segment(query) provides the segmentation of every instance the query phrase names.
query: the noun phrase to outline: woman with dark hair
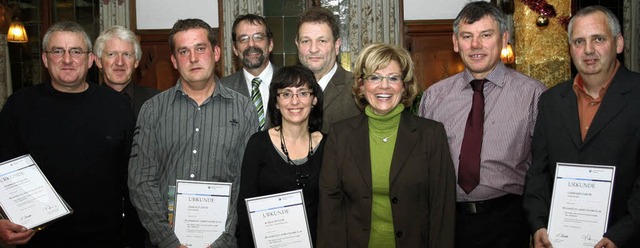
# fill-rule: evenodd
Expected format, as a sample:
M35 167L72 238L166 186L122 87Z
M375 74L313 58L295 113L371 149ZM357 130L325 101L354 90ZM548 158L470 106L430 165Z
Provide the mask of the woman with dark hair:
M318 198L318 181L325 140L323 135L320 131L322 127L322 110L323 96L322 91L311 71L303 66L288 66L280 69L273 76L269 91L268 114L270 118L272 128L256 133L249 139L243 161L240 190L237 210L238 214L238 225L236 233L239 247L254 247L246 206L245 199L259 196L285 192L297 189L302 189L312 241L315 245Z

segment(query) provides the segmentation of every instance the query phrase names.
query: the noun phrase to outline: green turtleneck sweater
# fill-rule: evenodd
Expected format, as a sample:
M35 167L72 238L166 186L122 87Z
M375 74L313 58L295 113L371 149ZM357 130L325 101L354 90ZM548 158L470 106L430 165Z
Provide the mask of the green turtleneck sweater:
M365 113L368 118L372 181L372 200L371 229L368 247L385 247L383 248L395 247L395 240L392 213L391 205L389 197L389 175L400 119L400 114L404 109L404 105L400 104L390 112L385 115L378 115L373 112L370 106L365 107Z

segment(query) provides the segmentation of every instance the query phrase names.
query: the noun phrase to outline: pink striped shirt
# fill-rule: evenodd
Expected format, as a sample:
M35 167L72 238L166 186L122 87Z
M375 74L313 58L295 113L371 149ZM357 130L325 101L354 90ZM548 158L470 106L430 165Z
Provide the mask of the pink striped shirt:
M485 78L489 81L484 84L483 92L485 99L485 115L480 174L480 183L470 194L466 194L458 185L457 190L457 202L476 201L492 199L508 193L522 195L525 175L531 163L531 143L537 112L537 104L540 94L547 89L543 84L538 81L507 67L501 63ZM420 107L419 115L426 118L435 120L443 123L446 130L451 154L457 175L461 145L464 133L466 121L470 110L473 91L470 84L474 77L466 70L453 76L443 80L429 87L424 93Z

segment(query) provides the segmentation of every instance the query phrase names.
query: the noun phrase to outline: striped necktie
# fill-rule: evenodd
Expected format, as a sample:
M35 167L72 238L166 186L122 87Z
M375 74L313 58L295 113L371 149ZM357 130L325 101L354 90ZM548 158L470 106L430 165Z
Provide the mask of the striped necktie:
M265 120L263 104L262 97L260 92L259 87L262 82L260 78L257 77L252 80L252 89L251 98L253 103L256 108L259 122L259 130L263 130L265 125Z

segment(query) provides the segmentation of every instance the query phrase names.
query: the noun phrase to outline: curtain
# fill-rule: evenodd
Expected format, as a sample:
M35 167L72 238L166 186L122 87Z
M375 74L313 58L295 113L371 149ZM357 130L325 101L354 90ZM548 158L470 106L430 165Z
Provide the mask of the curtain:
M640 3L636 0L624 0L623 26L623 31L625 43L624 56L625 60L624 63L629 69L633 71L640 72L640 46L638 46L640 39Z
M9 61L9 53L7 43L7 36L4 34L0 34L0 94L0 110L4 104L9 96L12 92L11 70Z
M349 0L349 13L348 28L349 35L348 42L343 39L343 52L350 52L349 59L351 61L348 69L352 67L359 53L366 45L377 42L386 43L397 45L401 45L400 22L399 18L401 10L399 0L390 1L388 0ZM344 61L342 65L346 68ZM345 60L345 55L341 57Z
M114 25L119 25L130 29L130 13L129 9L130 5L130 0L101 0L99 5L100 17L100 31L104 30Z

